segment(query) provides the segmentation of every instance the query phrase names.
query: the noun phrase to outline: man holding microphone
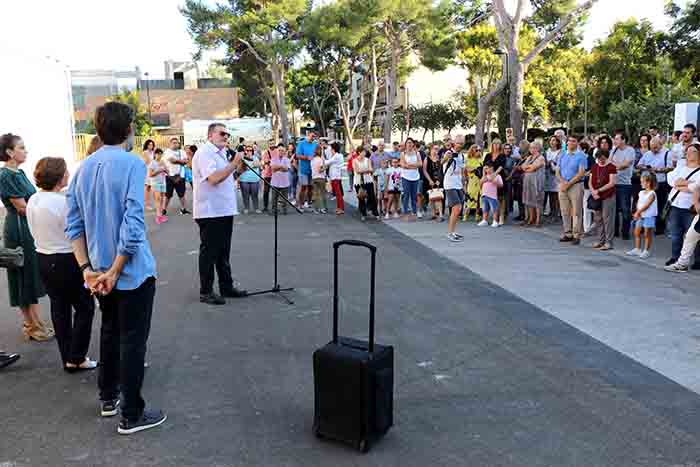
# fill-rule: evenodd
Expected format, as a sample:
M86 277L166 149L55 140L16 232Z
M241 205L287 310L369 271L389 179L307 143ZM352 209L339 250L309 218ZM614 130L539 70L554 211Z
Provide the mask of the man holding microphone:
M247 296L247 291L236 288L231 274L230 259L231 240L233 228L233 216L238 214L236 189L233 174L241 169L241 154L239 153L229 161L226 148L230 135L223 124L213 122L208 129L208 141L195 153L192 164L193 186L193 216L200 229L199 271L200 275L200 302L212 305L222 305L226 303L225 298L237 298ZM218 274L220 296L213 293L214 270Z

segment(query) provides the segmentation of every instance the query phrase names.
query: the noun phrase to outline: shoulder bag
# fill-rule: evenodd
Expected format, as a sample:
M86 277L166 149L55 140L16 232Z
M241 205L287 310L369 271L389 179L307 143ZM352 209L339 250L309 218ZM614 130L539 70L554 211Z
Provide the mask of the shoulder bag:
M661 213L661 218L662 222L666 222L670 213L671 209L673 203L680 193L680 191L674 188L676 192L672 197L668 199ZM687 181L700 170L700 168L697 168L691 172L685 179ZM691 212L695 210L692 208Z

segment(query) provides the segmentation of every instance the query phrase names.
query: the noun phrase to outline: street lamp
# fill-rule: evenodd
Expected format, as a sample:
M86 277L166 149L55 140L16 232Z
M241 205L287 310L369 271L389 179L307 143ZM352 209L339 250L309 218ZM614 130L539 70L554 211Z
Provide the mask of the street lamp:
M152 125L153 122L151 112L150 88L149 79L149 73L145 72L147 92L147 100L148 110L149 120Z
M506 103L505 107L506 113L506 121L508 126L511 127L510 116L510 87L509 64L509 57L508 52L502 49L498 48L493 52L496 55L503 56L505 64L505 75L507 84L506 85Z

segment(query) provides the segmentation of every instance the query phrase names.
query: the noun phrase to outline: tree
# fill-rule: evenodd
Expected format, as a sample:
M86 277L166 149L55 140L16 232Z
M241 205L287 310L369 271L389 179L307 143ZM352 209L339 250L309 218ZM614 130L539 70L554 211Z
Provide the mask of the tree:
M147 109L140 103L138 91L132 91L125 88L118 94L108 99L108 101L120 102L131 107L134 113L134 120L135 136L147 136L151 134L152 128L152 123L149 119Z
M306 0L242 0L230 1L225 5L210 6L202 0L186 0L181 11L188 21L188 28L199 48L227 47L227 55L238 55L244 52L250 52L264 69L270 74L274 99L281 126L283 141L288 142L289 128L286 104L285 73L292 59L297 56L301 49L300 36L300 24L302 17L310 11L311 3Z
M322 135L327 136L326 124L336 116L334 111L337 107L337 100L329 83L322 76L313 62L299 68L290 70L287 75L287 96L293 107L302 111L304 115L312 117L316 123L316 127L320 129Z
M689 72L693 82L700 82L700 62L698 58L700 54L700 0L689 0L683 10L670 0L665 12L675 20L664 45L666 51L672 59L675 70L682 73Z
M227 68L217 60L211 60L208 64L205 74L207 77L215 79L220 79L222 80L231 78L231 74Z

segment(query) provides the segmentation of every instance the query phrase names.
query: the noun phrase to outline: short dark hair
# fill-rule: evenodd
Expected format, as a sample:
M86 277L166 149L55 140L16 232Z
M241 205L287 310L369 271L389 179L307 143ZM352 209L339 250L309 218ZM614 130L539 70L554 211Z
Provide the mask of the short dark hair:
M239 137L239 144L242 144L245 140L245 138L243 137Z
M156 148L154 152L154 154L163 154L163 150L159 148Z
M196 152L198 149L196 145L189 145L188 147L192 153L196 153Z
M172 137L170 140L170 142L173 142L174 141L179 143L180 141L178 137Z
M34 176L36 184L41 189L49 191L54 189L63 178L67 169L67 164L63 158L53 157L46 157L39 160L34 171Z
M0 136L0 161L5 162L9 161L11 159L7 153L8 150L14 150L17 142L21 140L21 137L12 133L8 133Z
M144 142L143 147L143 149L144 151L148 149L149 144L152 143L155 150L156 145L153 139L148 139Z
M401 144L397 141L395 141L391 144L395 145L399 145Z
M607 142L609 147L612 147L613 143L611 138L606 134L605 135L598 137L596 143L597 148L600 150L601 143L602 141L606 141Z
M334 152L339 153L340 151L340 145L338 142L334 142L330 144L330 146L333 150Z
M682 135L682 131L678 130L677 130L673 132L673 135L678 138L679 137Z
M688 124L684 125L684 129L687 128L691 129L692 133L695 134L696 134L697 130L696 126L692 123L686 123Z
M208 129L207 134L210 135L212 134L214 130L218 127L224 127L225 129L225 125L224 124L215 122L216 123L211 123L208 127Z
M615 130L614 135L614 136L618 136L619 135L624 142L626 142L628 141L628 137L625 131L621 129Z
M96 109L94 121L97 132L105 145L117 145L121 144L128 138L133 118L133 112L132 108L125 104L118 102L109 102L100 106Z
M609 156L609 151L606 149L599 149L596 154L596 158L603 157L608 158Z

